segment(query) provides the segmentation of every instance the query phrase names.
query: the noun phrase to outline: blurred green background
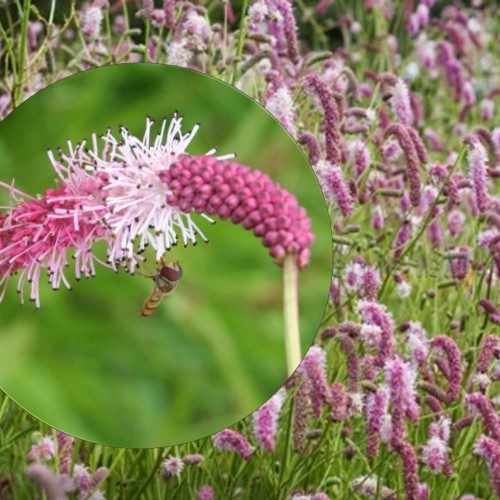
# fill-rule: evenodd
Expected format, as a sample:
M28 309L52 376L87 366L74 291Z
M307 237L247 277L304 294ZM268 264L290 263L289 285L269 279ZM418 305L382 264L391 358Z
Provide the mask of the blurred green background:
M55 292L41 279L41 309L37 311L31 302L20 308L15 276L0 307L0 386L14 400L38 418L56 428L83 439L121 447L146 447L170 445L197 439L227 427L262 405L286 380L282 311L282 274L254 234L225 220L213 226L200 217L194 217L211 243L172 250L166 258L181 261L185 274L176 292L164 300L152 316L143 319L138 312L153 286L153 281L100 267L94 279L76 283L72 268L66 273L75 289ZM197 123L202 125L187 152L201 155L216 145L220 154L237 152L239 162L264 171L297 196L312 218L316 241L313 246L311 265L300 273L300 315L303 353L310 346L319 326L327 300L331 274L331 234L327 211L315 175L295 142L262 107L237 90L204 74L165 65L132 64L95 69L67 78L33 96L0 124L0 179L34 196L55 185L55 175L45 150L64 146L68 138L75 144L95 132L103 134L109 125L115 133L121 124L142 138L147 114L155 119L158 129L162 119L177 111L184 115L184 133ZM4 189L0 199L2 206L9 202ZM154 270L153 257L148 259L149 269Z

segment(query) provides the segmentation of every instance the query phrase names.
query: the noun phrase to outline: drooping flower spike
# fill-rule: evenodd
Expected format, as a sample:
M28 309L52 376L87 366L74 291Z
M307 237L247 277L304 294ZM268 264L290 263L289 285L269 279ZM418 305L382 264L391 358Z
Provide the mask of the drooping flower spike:
M49 150L49 158L58 176L59 188L47 190L42 197L33 198L8 185L1 183L9 189L12 205L6 214L0 215L0 301L3 297L10 276L19 270L18 291L27 282L31 283L31 300L40 306L39 283L42 270L46 270L53 288L58 289L61 284L71 288L65 273L68 249L74 251L76 278L94 276L96 262L113 268L126 267L133 273L140 260L140 253L149 245L155 250L157 260L180 241L185 245L207 239L191 216L193 210L212 223L211 215L217 215L223 220L228 218L254 232L270 250L271 256L281 264L287 254L295 255L296 265L301 269L308 264L310 246L314 239L306 212L298 204L297 199L263 173L228 159L234 155L214 158L215 150L209 151L206 156L189 156L186 150L198 130L198 124L188 133L182 133L182 117L174 115L169 124L164 119L159 132L154 138L152 132L153 121L148 118L143 138L134 137L124 126L120 130L121 138L117 139L109 129L101 138L104 145L101 149L97 136L92 134L92 147L87 149L85 141L75 146L68 140L68 153L58 150L58 158ZM108 264L101 262L92 252L93 243L100 240L106 241Z

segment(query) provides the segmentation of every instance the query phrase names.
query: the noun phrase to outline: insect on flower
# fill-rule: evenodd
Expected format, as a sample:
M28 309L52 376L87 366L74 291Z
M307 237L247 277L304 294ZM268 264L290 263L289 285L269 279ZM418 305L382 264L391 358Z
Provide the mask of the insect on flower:
M174 291L182 277L183 271L178 261L174 262L167 262L162 258L159 262L158 272L154 275L148 276L154 280L154 287L151 293L141 309L141 316L148 316L152 314L159 304L162 298L170 294Z

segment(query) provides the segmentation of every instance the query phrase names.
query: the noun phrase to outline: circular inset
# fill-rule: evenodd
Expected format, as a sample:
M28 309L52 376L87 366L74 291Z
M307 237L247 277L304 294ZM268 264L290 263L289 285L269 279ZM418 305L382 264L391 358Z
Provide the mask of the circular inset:
M16 402L48 424L80 438L121 447L165 446L197 439L227 427L261 406L281 385L298 358L293 353L294 326L299 326L302 354L311 344L321 321L330 286L331 236L328 214L317 180L300 149L278 122L257 103L230 86L206 75L176 67L141 64L105 67L69 77L33 96L0 125L2 200L0 263L2 290L9 281L0 308L0 387ZM294 318L293 293L298 287L299 321ZM25 307L19 308L16 281L24 297Z

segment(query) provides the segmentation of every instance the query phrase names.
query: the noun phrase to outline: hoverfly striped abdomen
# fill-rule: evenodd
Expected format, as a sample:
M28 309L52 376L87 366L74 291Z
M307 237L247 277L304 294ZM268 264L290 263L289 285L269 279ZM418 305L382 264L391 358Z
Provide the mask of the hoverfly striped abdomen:
M152 314L163 298L174 291L183 274L181 266L178 262L169 263L162 260L160 262L161 266L158 273L153 276L154 283L154 287L150 295L144 304L141 310L141 316L148 316Z

